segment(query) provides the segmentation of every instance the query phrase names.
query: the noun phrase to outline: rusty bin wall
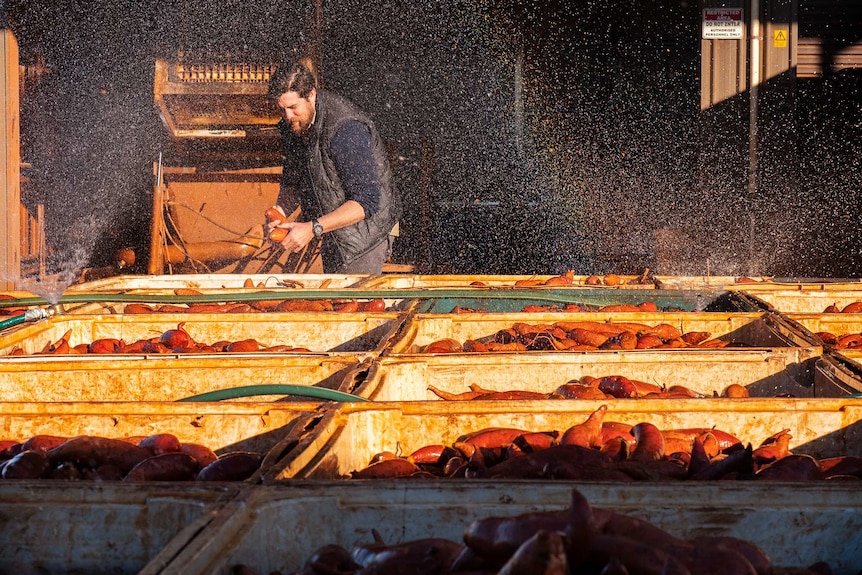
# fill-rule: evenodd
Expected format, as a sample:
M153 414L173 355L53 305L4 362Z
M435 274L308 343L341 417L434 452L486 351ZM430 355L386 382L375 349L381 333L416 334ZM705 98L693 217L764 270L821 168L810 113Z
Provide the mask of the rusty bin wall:
M211 488L157 484L131 486L118 484L86 482L28 482L0 480L0 537L4 542L4 551L0 555L0 573L70 573L115 574L156 573L195 537L197 533L216 517L219 508L236 495L237 489L228 487Z
M312 353L249 353L30 355L0 357L0 401L172 401L215 390L249 385L270 384L312 385L349 392L353 371L384 342L401 320L399 314L314 314L296 313L292 314L235 314L229 320L223 315L202 314L186 315L166 314L122 316L62 316L28 326L0 337L0 348L5 355L17 345L29 353L38 352L48 343L60 339L68 329L72 332L70 344L85 343L101 338L124 339L127 343L157 335L186 319L185 327L194 340L210 343L220 340L234 341L250 338L269 344L282 343L311 349Z
M818 313L784 313L781 317L790 324L792 329L797 329L803 337L819 340L815 333L820 332L828 332L838 337L845 335L862 334L862 314L846 313L834 313L830 314ZM862 348L848 349L826 345L827 353L834 356L839 360L848 363L852 369L858 372L862 372ZM862 392L862 386L857 386L856 393Z
M65 437L91 435L119 439L129 437L141 437L159 433L172 433L182 442L196 443L206 446L220 455L228 452L242 450L265 454L285 441L293 429L315 413L317 404L303 403L277 405L254 403L246 404L135 402L64 403L0 402L0 438L22 442L35 435L51 435ZM265 460L264 467L268 464L277 453Z
M850 278L843 279L823 278L777 278L765 276L749 276L749 282L738 276L665 276L657 275L653 278L657 289L721 289L745 291L755 293L766 293L776 291L797 291L801 292L820 291L828 291L862 289L862 280Z
M296 301L305 302L313 300L342 301L352 299L359 303L367 302L372 298L366 297L353 298L335 297L322 290L291 290L287 295L284 289L275 290L198 290L206 299L205 305L211 304L220 305L239 303L250 303L263 299L273 302ZM155 310L145 313L138 312L130 315L140 315L168 317L186 313L196 317L208 312L190 310L181 311L194 303L200 303L193 294L184 296L181 304L171 300L172 296L162 290L142 290L133 290L133 295L147 300L146 304ZM62 313L68 315L105 315L124 314L130 302L119 301L119 297L111 298L111 294L95 294L91 292L83 295L93 297L94 301L73 306L64 304ZM385 297L385 292L380 293L385 304L385 310L381 312L362 312L366 314L391 313L402 313L412 310L417 300L393 297ZM340 317L350 317L346 314L356 312L336 311L322 312L304 310L292 311L261 311L253 309L245 313L257 314L290 313L338 313ZM237 312L228 312L223 308L215 314L230 318L236 317ZM167 311L163 311L158 308L167 303ZM213 296L218 296L219 302L212 302ZM248 294L254 294L252 299L248 299ZM268 297L258 296L264 292Z
M177 274L173 275L121 275L72 285L67 288L66 292L136 292L140 290L170 292L176 289L255 289L261 284L267 288L280 288L293 287L309 289L338 289L352 287L369 276L362 275L313 274ZM246 280L251 280L256 288L244 288Z
M573 484L565 482L537 485L514 481L484 482L455 485L438 482L388 481L355 484L307 483L300 486L273 488L259 487L242 502L216 520L163 570L163 575L231 575L233 566L241 563L260 573L298 573L312 553L324 545L335 544L349 550L374 541L373 529L389 545L430 537L440 537L461 543L464 532L473 520L495 516L512 516L527 512L565 509L570 503ZM722 489L717 481L710 485L642 484L636 485L581 483L576 486L593 507L610 509L648 520L678 537L688 539L704 536L736 536L760 545L776 566L806 566L817 561L828 561L837 575L851 575L858 567L858 550L862 544L862 503L857 488L850 484L793 485L793 498L774 486L741 481L731 489Z
M8 357L0 360L0 401L84 402L107 401L175 401L207 392L250 385L273 384L307 385L350 392L352 373L362 365L357 358L344 355L333 357L314 355L266 354L231 357L227 353L224 357L195 355L183 357L100 355L90 357L77 355ZM281 398L276 396L256 396L253 401L273 401ZM230 401L252 401L248 398Z
M732 289L736 286L760 285L762 284L737 284L737 277L731 276L670 276L654 275L654 281L657 288L669 290L678 289L684 290L715 289ZM754 277L753 279L763 282L763 285L767 285L770 278L758 277Z
M788 290L758 291L744 292L755 302L761 304L764 309L785 313L823 313L828 306L835 304L840 309L851 303L862 301L862 283L858 289L802 290Z
M126 343L158 336L168 329L176 329L180 321L195 342L212 343L219 341L236 341L251 338L266 346L287 345L309 349L313 353L344 353L353 355L364 352L374 352L401 317L396 311L372 314L330 312L318 313L217 314L149 314L80 316L63 315L31 324L9 332L0 337L0 354L6 355L17 345L27 354L37 353L47 344L59 340L67 331L71 331L69 345L88 343L101 338L123 339Z
M789 429L792 436L790 449L795 453L806 453L818 458L845 455L862 455L862 399L845 398L829 399L717 399L709 400L689 399L634 401L625 399L601 401L572 400L566 401L399 402L385 403L345 404L320 416L320 420L283 459L275 464L263 478L265 483L305 479L338 479L367 466L375 454L385 451L408 455L420 447L433 444L450 445L465 433L492 427L515 428L531 431L564 431L574 424L582 423L602 404L609 406L604 420L633 424L647 421L662 429L697 428L716 428L736 436L741 442L756 445L783 429Z
M481 289L520 288L525 286L515 286L516 282L543 282L553 277L558 277L553 275L426 275L404 274L385 274L378 276L370 276L358 282L357 286L366 289L423 289L446 288L466 288ZM586 284L586 279L591 276L574 276L571 286L604 289L654 289L654 283L628 283L638 281L639 276L629 275L621 275L620 279L622 283L617 286L590 286ZM568 286L553 285L549 286L536 285L528 287L542 289L555 289Z
M522 312L526 305L553 306L550 311L560 311L567 303L578 304L583 310L596 309L606 306L622 304L637 305L647 302L652 303L661 311L720 312L758 312L763 310L734 292L720 291L653 290L646 293L642 290L617 289L609 290L559 287L553 290L521 290L508 292L518 294L518 299L505 297L506 292L495 290L457 290L457 295L453 295L451 290L444 296L432 297L419 303L415 309L421 313L449 313L457 306L486 313Z
M623 351L607 354L576 352L565 354L527 354L513 357L496 354L447 354L380 358L355 393L374 401L418 401L441 400L428 386L446 393L457 394L468 392L472 384L491 391L522 390L550 394L559 386L583 376L599 377L617 375L666 387L681 385L706 396L705 401L721 394L731 384L745 386L751 397L767 398L787 394L797 397L834 397L862 391L862 375L839 366L824 365L825 358L813 358L799 363L796 350L778 349L762 349L748 351L694 350L681 353L653 350Z
M609 313L588 312L584 313L543 313L526 315L520 314L417 314L409 319L397 338L391 341L391 345L384 349L384 355L417 355L423 347L439 339L452 338L462 343L468 339L479 339L492 336L500 330L510 328L514 323L549 324L566 321L633 322L654 326L663 323L671 324L682 332L697 331L709 332L710 337L734 341L745 346L740 348L723 348L724 352L732 349L749 350L755 348L795 348L799 354L798 361L822 354L822 347L819 342L812 341L765 312L743 313L654 312L613 314ZM538 352L511 352L521 354L542 353L567 355L573 352L542 351ZM686 354L697 348L670 350ZM599 350L590 354L617 353Z

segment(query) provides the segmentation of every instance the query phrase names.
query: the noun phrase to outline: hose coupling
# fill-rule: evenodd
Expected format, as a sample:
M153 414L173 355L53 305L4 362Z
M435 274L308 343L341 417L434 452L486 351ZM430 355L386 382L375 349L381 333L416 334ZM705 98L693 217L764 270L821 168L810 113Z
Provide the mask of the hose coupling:
M52 308L32 308L25 311L24 316L24 321L31 322L35 322L40 320L47 319L56 313L56 310Z

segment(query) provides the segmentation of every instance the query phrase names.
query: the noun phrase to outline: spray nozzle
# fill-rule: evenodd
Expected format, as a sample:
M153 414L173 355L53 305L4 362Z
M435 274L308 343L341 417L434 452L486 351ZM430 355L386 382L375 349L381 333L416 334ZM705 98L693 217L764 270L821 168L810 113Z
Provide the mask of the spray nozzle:
M53 305L46 308L36 308L28 309L24 314L24 321L33 322L49 318L59 313L58 306Z

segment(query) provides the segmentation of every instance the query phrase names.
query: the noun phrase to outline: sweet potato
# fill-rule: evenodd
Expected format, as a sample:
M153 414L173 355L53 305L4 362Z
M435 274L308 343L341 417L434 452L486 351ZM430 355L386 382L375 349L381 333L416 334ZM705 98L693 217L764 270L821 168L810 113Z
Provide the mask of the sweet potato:
M35 435L26 440L21 446L21 450L25 451L29 450L45 452L65 442L69 439L68 437L48 435Z
M152 306L147 304L139 303L129 303L124 306L123 312L127 314L144 314L155 313L156 309Z
M514 428L487 428L463 435L458 438L456 442L469 444L476 448L488 447L486 448L504 447L508 446L517 437L530 431Z
M184 328L185 322L180 322L176 329L170 329L163 332L159 338L159 342L170 349L179 348L188 348L195 342Z
M560 436L559 445L577 445L583 447L601 447L602 422L607 410L607 405L601 405L583 422L570 427Z
M665 454L665 443L661 432L657 427L650 423L646 422L642 422L633 426L631 432L637 442L634 451L632 452L631 459L637 461L656 461L662 459Z
M275 243L280 243L286 238L288 234L288 230L285 228L276 227L269 232L268 239Z
M260 344L254 339L246 339L233 342L226 346L224 352L242 353L259 351L261 348Z
M39 479L50 467L50 461L43 451L22 451L7 461L3 463L2 475L3 479Z
M277 206L273 206L266 209L264 213L265 218L267 222L275 223L279 223L283 222L286 216L282 210Z
M457 353L462 351L463 349L460 343L456 340L449 338L443 338L445 339L438 340L429 344L423 349L423 353Z
M557 511L551 511L529 512L514 516L490 517L474 520L465 531L463 537L466 544L479 555L487 560L499 562L501 557L505 560L516 552L519 547L539 530L556 531L565 531L569 521L569 509Z
M408 459L418 465L444 465L450 458L455 456L458 453L450 447L441 444L424 446L411 453Z
M153 455L158 455L166 453L180 452L180 443L175 435L167 433L160 433L147 436L142 439L138 442L138 446L149 449Z
M403 477L408 477L422 470L414 463L404 458L395 458L393 459L386 459L372 464L360 470L351 472L352 479L387 479Z
M358 311L363 312L382 312L386 310L386 304L384 299L380 298L376 298L365 302L360 302L358 305Z
M131 469L141 461L151 456L150 450L120 440L96 436L79 436L68 440L60 445L47 451L48 456L54 465L64 462L70 462L94 469L104 464L110 464L115 466L124 474L128 473Z
M179 451L193 457L199 464L201 468L205 467L219 458L212 450L205 446L193 443L181 443L179 446Z
M845 306L841 309L841 313L862 313L862 301L856 301Z
M201 469L196 478L199 481L241 481L250 478L260 466L262 459L261 455L252 452L238 451L223 455L213 462Z
M605 343L612 336L581 328L575 328L570 334L571 338L579 344L584 345L599 347Z
M192 457L184 453L173 452L155 455L141 461L127 473L123 479L125 481L184 481L194 479L200 468L199 463Z

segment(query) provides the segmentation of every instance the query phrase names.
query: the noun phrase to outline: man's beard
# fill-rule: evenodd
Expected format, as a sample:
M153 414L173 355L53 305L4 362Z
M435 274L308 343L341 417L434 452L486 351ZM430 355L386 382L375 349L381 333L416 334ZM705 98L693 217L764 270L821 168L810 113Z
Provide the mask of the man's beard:
M296 122L290 122L292 132L297 136L303 136L307 134L310 126L310 122L306 123L301 120L297 120Z

